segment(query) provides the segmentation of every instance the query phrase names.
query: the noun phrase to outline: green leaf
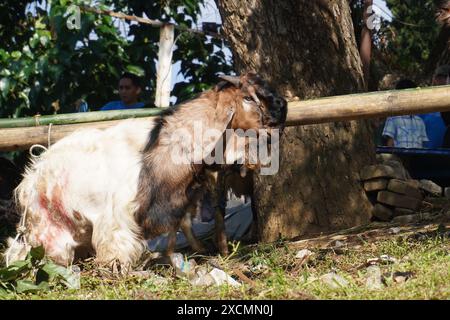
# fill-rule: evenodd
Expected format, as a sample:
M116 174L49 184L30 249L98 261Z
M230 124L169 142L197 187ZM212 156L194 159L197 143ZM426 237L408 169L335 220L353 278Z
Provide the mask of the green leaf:
M140 77L144 76L145 74L145 73L144 69L138 66L134 65L128 65L126 68L128 72L132 73Z
M18 60L22 55L23 54L19 51L13 51L11 54L12 58L15 58L13 59Z
M48 282L50 281L50 277L48 273L41 268L37 270L36 275L36 283L39 284L42 282Z
M30 250L29 254L33 259L37 260L41 260L43 259L45 254L45 250L43 246L37 246L39 247L34 247Z
M17 281L16 282L16 291L19 293L24 293L29 292L27 293L32 293L44 290L49 290L49 286L47 282L42 282L38 285L34 284L32 281L28 280L19 280Z
M108 71L117 78L120 76L115 67L110 64L107 64Z
M32 53L30 48L29 45L25 45L23 48L23 53L28 57L31 59L35 58L34 57L33 53Z
M42 45L45 46L49 43L50 39L47 35L44 35L40 36L39 40Z
M31 266L30 261L24 260L20 261L16 261L7 267L0 269L0 281L9 281L17 279L20 275L31 270Z
M10 88L10 80L7 78L4 78L0 79L0 89L1 95L5 98L6 98L9 92Z
M42 267L42 270L46 272L50 277L50 279L53 279L59 276L63 279L63 283L70 289L79 289L80 285L79 280L79 275L74 273L70 270L62 266L57 265L53 263L49 262Z
M11 75L11 71L9 69L3 68L5 69L0 70L0 75L3 76L7 77Z
M29 44L31 48L35 48L36 46L39 42L39 38L40 38L38 34L36 32L31 38L29 41Z
M4 60L5 60L9 58L9 53L4 50L5 49L0 49L0 58Z
M25 92L21 92L20 91L19 96L25 103L27 108L30 108L30 102L28 97L26 93Z
M9 295L9 293L4 288L0 287L0 299L6 299Z
M46 29L46 25L41 22L42 20L42 18L40 18L36 20L35 24L35 28L38 29Z

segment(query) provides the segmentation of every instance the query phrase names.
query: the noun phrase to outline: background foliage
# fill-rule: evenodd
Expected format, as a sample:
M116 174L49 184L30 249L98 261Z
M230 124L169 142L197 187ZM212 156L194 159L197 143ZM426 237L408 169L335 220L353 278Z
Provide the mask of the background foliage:
M387 27L389 31L388 35L390 40L386 45L386 49L393 57L392 61L396 68L408 74L416 74L425 73L425 69L432 50L438 36L440 27L435 20L435 7L432 0L387 0L386 2L393 14L394 18L391 24Z
M435 19L435 0L386 0L386 4L392 14L392 21L382 18L379 30L374 30L374 40L373 57L371 73L373 83L371 87L375 90L377 81L387 73L392 73L413 79L419 82L425 81L429 81L429 65L436 62L431 60L430 54L436 44L440 28ZM352 16L355 28L356 38L359 46L360 37L362 28L363 0L352 0L350 2L352 9Z
M103 15L81 12L81 30L68 30L66 23L70 14L67 10L71 4L84 4L165 21L170 21L189 27L195 27L199 20L200 7L206 0L129 0L3 0L0 4L0 117L14 117L75 111L75 102L79 99L85 99L92 110L97 110L108 101L118 99L116 89L118 78L123 71L131 71L143 77L145 85L144 100L152 106L156 82L156 68L159 34L159 29L148 25L132 23ZM393 16L393 21L382 20L381 29L375 33L372 68L372 89L376 89L376 83L385 73L393 73L419 80L427 78L426 65L439 33L439 27L435 20L433 0L386 0ZM176 84L172 93L179 102L187 99L216 82L218 73L230 73L232 68L224 53L226 46L223 41L176 31L176 46L173 59L180 64L183 82ZM359 42L362 25L362 0L350 0L357 42Z
M81 30L67 28L68 9L71 4L84 4L141 16L145 13L148 18L174 22L189 27L195 27L203 0L150 1L130 0L75 1L61 0L38 0L34 1L18 0L4 0L0 4L0 117L22 116L75 111L75 102L79 99L85 99L92 110L98 110L104 103L118 98L114 94L120 74L125 71L130 71L143 77L145 85L144 100L150 104L153 100L156 83L155 63L158 51L159 29L147 25L131 23L104 15L81 12ZM174 53L174 62L181 60L181 72L186 80L176 85L172 94L180 101L188 98L215 82L217 73L229 73L231 68L223 53L224 45L222 41L176 31L176 49Z

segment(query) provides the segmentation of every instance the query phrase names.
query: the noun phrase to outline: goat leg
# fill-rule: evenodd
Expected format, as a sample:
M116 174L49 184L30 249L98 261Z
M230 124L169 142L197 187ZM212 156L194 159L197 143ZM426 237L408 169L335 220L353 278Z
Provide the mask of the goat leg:
M175 250L176 241L176 237L178 228L176 228L169 232L168 237L168 241L167 248L165 252L165 255L170 258L173 254Z
M204 253L207 251L206 250L201 241L198 240L195 236L192 229L192 217L190 212L187 212L182 219L181 224L181 228L186 237L187 240L194 252L200 253Z
M216 240L219 252L222 256L228 256L228 250L227 239L225 229L225 220L224 222L226 200L225 187L225 171L220 171L215 175L216 181L213 194L213 206L215 210L215 224Z
M228 250L227 239L225 231L224 214L222 209L218 207L216 208L215 217L215 225L216 239L220 254L223 256L227 256L228 254Z

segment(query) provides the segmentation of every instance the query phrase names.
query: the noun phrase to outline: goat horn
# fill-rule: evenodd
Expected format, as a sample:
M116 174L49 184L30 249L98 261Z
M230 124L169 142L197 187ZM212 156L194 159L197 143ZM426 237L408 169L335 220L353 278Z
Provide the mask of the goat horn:
M250 95L259 107L260 104L261 106L261 103L259 99L256 94L254 87L250 86L247 88Z
M231 83L232 84L236 87L239 88L240 86L240 78L235 76L219 75L219 79L220 78L226 81Z

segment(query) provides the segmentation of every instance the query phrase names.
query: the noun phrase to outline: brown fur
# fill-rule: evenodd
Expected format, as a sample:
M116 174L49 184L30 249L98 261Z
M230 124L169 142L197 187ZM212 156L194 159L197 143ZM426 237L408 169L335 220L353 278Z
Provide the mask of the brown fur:
M224 238L223 207L219 204L223 201L224 191L223 168L221 167L216 179L212 182L205 178L205 170L209 168L205 163L197 164L174 164L171 159L170 153L174 146L170 139L173 132L181 128L192 130L194 121L201 121L204 128L213 128L223 132L228 128L235 129L259 129L274 126L283 127L287 114L286 101L274 93L262 79L251 73L240 77L240 87L225 83L219 84L216 89L205 92L197 98L170 109L160 117L155 128L151 132L148 143L143 154L142 165L136 202L138 209L135 217L142 230L144 237L149 239L166 232L172 232L178 229L186 212L204 190L213 190L214 202L216 209L216 219L217 235L221 252L226 252L226 238ZM256 94L260 102L258 106L253 102L254 107L249 111L245 111L242 106L244 100ZM190 227L190 222L183 221L182 225L185 230Z

